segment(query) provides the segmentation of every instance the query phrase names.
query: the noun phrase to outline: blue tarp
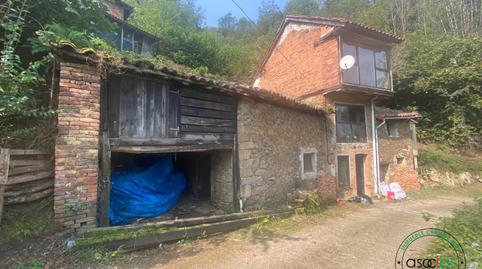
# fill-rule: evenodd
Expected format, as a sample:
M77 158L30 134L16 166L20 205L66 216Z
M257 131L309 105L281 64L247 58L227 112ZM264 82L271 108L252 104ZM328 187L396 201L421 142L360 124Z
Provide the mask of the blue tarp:
M116 225L128 223L136 219L157 217L173 208L177 202L180 195L186 186L186 179L184 175L174 170L172 158L170 154L166 154L159 158L153 159L149 156L145 157L139 156L136 160L136 165L132 166L126 171L113 171L111 176L112 184L110 199L109 217L111 224Z

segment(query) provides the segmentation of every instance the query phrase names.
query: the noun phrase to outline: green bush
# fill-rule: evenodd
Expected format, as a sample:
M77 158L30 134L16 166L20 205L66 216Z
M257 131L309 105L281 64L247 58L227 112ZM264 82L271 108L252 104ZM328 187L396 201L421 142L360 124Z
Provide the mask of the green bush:
M462 246L466 255L467 263L476 262L482 265L482 199L478 198L476 205L465 205L455 210L452 217L443 218L436 228L446 231L455 237ZM439 254L442 256L447 256L453 253L453 249L450 245L445 243L442 241L435 241L432 250L432 254Z
M432 168L440 171L447 172L459 173L468 172L475 175L482 175L482 162L478 160L467 157L460 154L456 154L440 149L433 149L425 148L419 150L419 164L421 170L426 170Z

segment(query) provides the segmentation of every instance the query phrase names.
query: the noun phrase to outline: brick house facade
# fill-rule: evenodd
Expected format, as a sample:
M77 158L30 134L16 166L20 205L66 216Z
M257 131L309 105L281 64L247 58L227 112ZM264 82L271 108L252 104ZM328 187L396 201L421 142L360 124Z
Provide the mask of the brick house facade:
M381 180L378 153L379 152L376 133L375 102L393 95L390 65L390 51L392 46L401 41L399 37L339 18L328 18L288 15L279 28L276 36L259 70L253 85L257 87L266 88L317 107L321 107L328 112L326 120L328 127L326 131L328 153L326 166L330 172L327 176L335 178L337 183L337 193L339 197L361 194L374 195L378 193ZM404 148L409 141L404 140L397 144L382 143L379 147L387 147ZM394 174L391 180L398 181L399 177ZM351 66L341 66L348 61Z

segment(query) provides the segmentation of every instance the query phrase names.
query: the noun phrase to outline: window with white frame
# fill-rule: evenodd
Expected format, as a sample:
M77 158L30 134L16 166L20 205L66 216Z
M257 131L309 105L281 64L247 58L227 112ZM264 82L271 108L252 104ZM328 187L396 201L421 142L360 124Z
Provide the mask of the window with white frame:
M302 178L303 179L305 179L316 178L317 170L317 158L316 154L317 154L316 150L310 149L312 150L304 150L301 155Z

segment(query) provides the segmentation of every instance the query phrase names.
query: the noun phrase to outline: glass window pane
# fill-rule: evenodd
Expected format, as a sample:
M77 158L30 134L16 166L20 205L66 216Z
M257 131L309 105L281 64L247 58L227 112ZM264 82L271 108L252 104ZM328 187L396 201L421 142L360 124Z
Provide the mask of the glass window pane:
M352 141L352 135L351 124L347 123L337 123L336 126L336 139L338 143L351 143Z
M305 173L310 172L314 172L314 153L304 153L303 156L303 170Z
M123 50L126 51L132 51L133 49L133 34L131 31L124 29L123 47Z
M348 55L352 55L355 59L355 65L351 68L347 70L342 70L343 82L355 84L359 84L359 78L357 58L356 48L355 46L344 43L342 45L343 56Z
M376 71L377 83L377 87L380 88L389 89L389 79L388 72L382 70L378 70Z
M388 69L386 53L385 51L379 51L375 53L376 68L383 69L387 70Z
M360 84L368 86L376 86L375 76L375 72L374 53L372 50L366 49L360 47L359 50L359 57L360 79Z
M354 124L352 127L353 132L353 136L352 138L353 142L363 143L366 142L366 129L365 124Z
M349 107L347 106L341 105L337 105L336 108L336 122L345 123L349 123L350 121Z

